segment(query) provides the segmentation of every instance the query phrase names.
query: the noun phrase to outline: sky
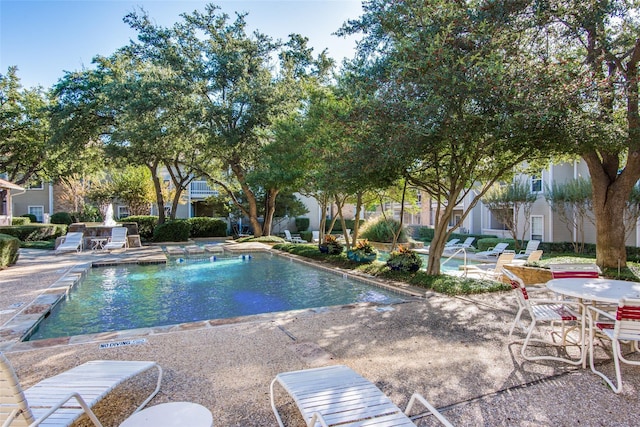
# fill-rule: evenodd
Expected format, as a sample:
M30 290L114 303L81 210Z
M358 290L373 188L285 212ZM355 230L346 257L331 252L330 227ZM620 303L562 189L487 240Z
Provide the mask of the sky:
M10 66L17 66L22 86L28 88L39 86L50 89L66 72L93 68L92 59L97 55L108 56L137 37L137 33L121 20L128 13L143 8L157 25L168 27L181 20L179 15L197 10L202 11L207 3L215 3L234 19L236 12L249 12L246 21L249 32L257 30L276 39L286 40L291 33L298 33L308 38L316 56L327 47L330 56L340 63L343 58L352 58L357 37L344 38L332 35L346 20L358 18L362 12L360 0L227 0L223 1L163 0L129 1L122 0L0 0L0 74L5 74Z

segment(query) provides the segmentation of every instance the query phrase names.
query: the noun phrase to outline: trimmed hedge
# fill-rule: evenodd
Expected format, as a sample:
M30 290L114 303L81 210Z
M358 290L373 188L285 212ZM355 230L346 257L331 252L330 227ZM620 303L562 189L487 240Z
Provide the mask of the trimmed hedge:
M509 243L508 250L515 250L515 242L513 239L503 238L482 238L477 241L477 246L479 251L485 251L499 243Z
M308 230L310 223L310 219L301 217L302 218L295 218L295 222L296 228L298 232L302 232Z
M158 242L175 242L188 241L190 234L191 224L186 220L172 220L156 226L153 233L153 241Z
M12 220L11 225L15 226L26 225L31 223L31 222L30 218L26 217L12 217Z
M126 222L133 222L137 223L138 227L138 232L141 238L142 239L147 241L152 239L154 235L154 230L158 223L158 216L146 215L140 215L138 216L130 216L126 218Z
M12 236L24 242L29 241L38 241L51 240L66 234L67 226L62 224L28 224L30 225L14 226L6 226L0 227L0 233Z
M57 212L53 214L52 214L50 218L50 222L53 224L62 224L69 225L73 223L74 221L70 213L64 212Z
M19 253L20 241L16 238L12 236L5 234L0 234L0 269L3 269L7 267L16 263L19 257Z
M332 230L333 233L338 232L343 232L342 227L341 220L338 218ZM355 228L355 222L354 218L349 220L345 220L345 224L347 229L349 229L353 231ZM331 221L327 220L325 227L325 232L327 231ZM364 221L365 220L360 220L360 224L361 226Z
M194 217L187 220L191 226L190 233L190 237L227 237L227 223L219 219L204 217Z
M21 217L29 218L30 222L33 223L37 223L38 221L36 216L32 214L27 214L29 213L21 215Z

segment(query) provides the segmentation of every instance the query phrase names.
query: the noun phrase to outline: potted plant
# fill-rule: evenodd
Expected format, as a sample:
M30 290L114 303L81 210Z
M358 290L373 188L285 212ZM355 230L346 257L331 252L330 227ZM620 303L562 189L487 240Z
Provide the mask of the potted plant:
M369 263L374 261L377 257L377 252L373 246L369 243L367 239L365 239L357 242L353 250L347 251L347 257L352 260L356 262L360 262Z
M390 269L405 272L415 272L419 270L422 265L422 260L419 255L408 248L400 245L397 251L392 251L387 261L387 265Z
M337 241L336 237L332 235L325 235L323 243L320 244L319 247L320 252L325 253L332 255L340 254L343 250L343 245Z

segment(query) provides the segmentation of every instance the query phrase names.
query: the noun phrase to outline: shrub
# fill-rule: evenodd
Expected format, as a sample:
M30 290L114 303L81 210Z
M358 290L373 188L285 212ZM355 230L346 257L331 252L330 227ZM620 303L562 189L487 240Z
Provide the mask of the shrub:
M30 222L33 223L37 223L38 221L36 216L32 214L27 214L29 213L21 215L21 217L29 218Z
M309 218L295 218L295 222L296 228L298 232L306 231L309 228L310 222Z
M420 240L431 241L434 239L434 229L430 227L422 227L418 229L418 234L417 236Z
M331 235L326 235L323 243L319 245L320 252L329 254L330 255L336 255L342 253L343 249L342 243L338 242L335 236Z
M26 217L12 217L12 221L11 225L15 226L26 225L31 223L31 222L30 218Z
M348 219L350 220L345 220L345 224L347 229L354 230L355 228L355 220L353 219ZM342 232L342 224L339 218L334 225L332 232ZM330 224L330 223L329 219L326 223L325 228L325 232L327 232ZM361 226L364 221L360 220L360 224Z
M195 217L187 220L191 226L191 237L227 237L227 223L223 220L206 217Z
M394 235L400 227L400 222L394 219L385 219L381 217L376 220L371 221L366 223L361 232L360 237L376 242L389 243L393 242ZM408 240L406 233L402 230L398 239L398 243L406 243Z
M70 213L64 212L57 212L53 214L52 214L50 218L50 222L53 224L62 224L69 225L73 223L74 222L72 217Z
M418 254L403 246L399 246L399 250L391 252L387 261L387 265L390 269L405 272L415 272L419 270L422 265L422 258L420 258Z
M185 220L172 220L156 226L153 233L153 241L158 242L175 242L186 241L189 239L191 224Z
M312 240L312 232L310 231L300 231L300 237L308 242L311 242Z
M0 232L14 237L24 242L29 241L40 241L54 239L66 233L67 229L67 226L62 224L27 224L29 225L17 226L10 226L0 227Z
M154 235L154 230L157 225L158 221L158 217L149 215L141 215L137 216L130 216L126 218L127 222L133 222L137 223L138 227L138 232L142 240L147 240L147 241L152 239Z
M12 236L4 234L0 234L0 270L14 264L18 261L19 254L20 241L16 238Z

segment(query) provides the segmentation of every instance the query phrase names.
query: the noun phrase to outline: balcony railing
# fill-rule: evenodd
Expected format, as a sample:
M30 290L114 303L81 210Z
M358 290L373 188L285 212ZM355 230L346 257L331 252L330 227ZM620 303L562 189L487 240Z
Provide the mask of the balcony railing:
M190 192L191 198L205 198L211 196L216 196L220 194L217 190L213 190L207 183L207 181L192 181L190 184Z

